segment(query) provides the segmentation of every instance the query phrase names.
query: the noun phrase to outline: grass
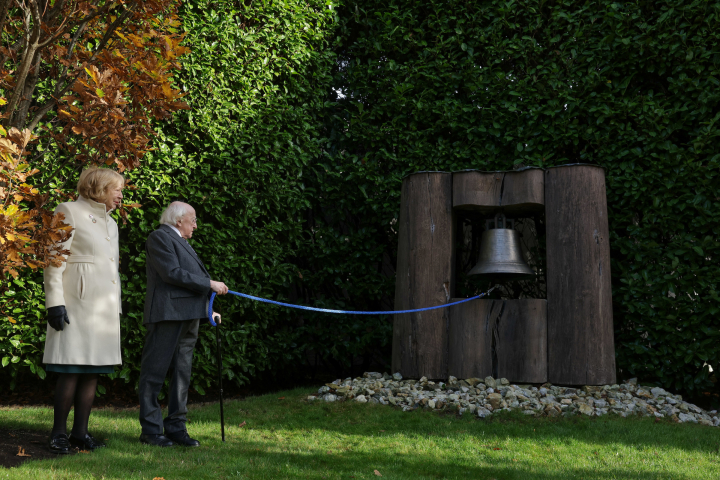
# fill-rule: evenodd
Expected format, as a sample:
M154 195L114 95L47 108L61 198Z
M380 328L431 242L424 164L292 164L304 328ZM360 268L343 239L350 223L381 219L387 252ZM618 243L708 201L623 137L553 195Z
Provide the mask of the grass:
M575 417L557 419L524 417L518 414L500 415L484 421L468 415L460 418L426 411L403 412L386 406L350 402L333 404L303 402L308 390L299 389L226 403L226 444L220 441L218 404L191 406L189 414L191 435L203 443L196 449L160 449L140 444L137 410L96 410L91 417L91 432L107 442L109 448L50 460L30 461L14 469L0 469L0 480L7 479L166 479L376 479L375 469L387 479L720 479L720 431L711 427L655 421L651 419L608 416L599 418ZM53 410L46 408L0 409L0 424L7 428L50 430Z

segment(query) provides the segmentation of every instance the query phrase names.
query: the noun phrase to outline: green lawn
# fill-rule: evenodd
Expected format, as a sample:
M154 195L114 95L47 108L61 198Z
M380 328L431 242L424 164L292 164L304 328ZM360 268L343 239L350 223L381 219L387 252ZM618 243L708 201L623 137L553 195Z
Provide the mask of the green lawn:
M94 478L99 479L194 479L241 478L264 479L301 478L305 479L376 478L375 470L388 479L612 479L720 479L720 430L711 427L655 421L646 418L582 417L536 419L513 414L483 420L467 415L461 418L424 411L404 412L385 406L350 402L335 404L305 403L307 388L226 403L226 444L219 440L219 405L191 406L189 432L203 444L197 449L159 449L139 444L137 410L97 410L91 418L91 430L98 437L107 439L108 448L92 453L84 453L42 461L30 461L15 469L0 469L0 479ZM4 427L50 431L52 412L46 408L25 408L20 410L0 409L0 424Z

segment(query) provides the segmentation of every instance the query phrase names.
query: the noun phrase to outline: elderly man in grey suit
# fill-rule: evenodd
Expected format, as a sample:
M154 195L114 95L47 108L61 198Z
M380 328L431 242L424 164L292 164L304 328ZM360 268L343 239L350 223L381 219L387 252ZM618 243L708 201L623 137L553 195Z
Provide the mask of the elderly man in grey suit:
M142 357L139 388L141 434L140 442L163 447L176 445L199 446L199 442L191 438L186 429L187 398L190 381L193 352L197 340L200 318L206 318L210 292L214 291L221 296L229 291L224 283L212 280L204 265L188 242L197 226L195 209L183 202L172 202L162 214L159 228L150 234L146 242L147 289L144 312L144 321L147 331ZM158 397L169 369L171 376L167 417L163 419ZM213 313L219 322L219 315Z

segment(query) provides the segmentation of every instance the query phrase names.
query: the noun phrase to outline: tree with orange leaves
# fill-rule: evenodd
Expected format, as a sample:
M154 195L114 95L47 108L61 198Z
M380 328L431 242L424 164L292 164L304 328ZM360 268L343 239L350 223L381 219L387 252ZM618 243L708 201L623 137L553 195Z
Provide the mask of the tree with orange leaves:
M180 68L178 58L189 51L179 44L184 40L177 14L179 0L0 0L0 290L5 285L6 273L17 277L19 269L58 265L65 260L59 246L71 233L69 227L53 215L47 204L60 191L48 191L47 183L33 186L28 178L38 173L48 151L61 160L45 178L51 178L70 165L77 170L88 164L107 164L121 171L138 167L144 154L149 151L153 133L152 120L169 118L173 112L187 107L180 91L172 87L172 72Z

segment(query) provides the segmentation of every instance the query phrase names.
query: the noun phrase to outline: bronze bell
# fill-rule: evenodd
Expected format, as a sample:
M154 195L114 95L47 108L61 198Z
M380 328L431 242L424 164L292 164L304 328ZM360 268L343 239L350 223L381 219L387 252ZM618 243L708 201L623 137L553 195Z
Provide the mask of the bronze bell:
M495 219L486 221L486 229L481 236L480 245L479 261L467 275L479 275L490 280L498 281L517 280L523 280L535 278L535 272L527 265L522 256L519 232L514 229L514 222L505 218L504 214L498 214Z

